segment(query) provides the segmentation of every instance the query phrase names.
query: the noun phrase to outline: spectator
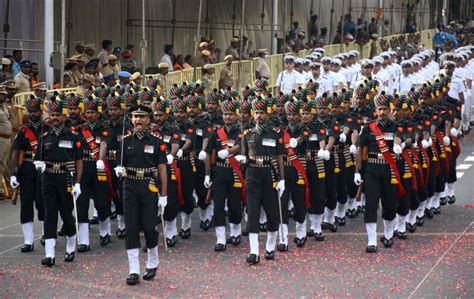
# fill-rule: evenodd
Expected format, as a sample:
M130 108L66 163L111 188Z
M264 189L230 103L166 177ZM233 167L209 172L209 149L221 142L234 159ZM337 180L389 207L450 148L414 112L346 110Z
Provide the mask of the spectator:
M81 55L74 56L74 59L75 57L77 63L77 67L74 74L76 78L76 82L77 81L79 85L85 73L85 67L86 59L84 56L84 54Z
M310 23L308 31L309 34L308 39L308 43L311 48L313 48L316 41L317 41L319 33L318 20L318 16L316 15L312 15L310 19Z
M347 14L346 14L344 18L343 29L343 33L344 35L348 33L352 34L350 35L355 35L356 31L355 28L355 24L352 20L351 14L349 13Z
M100 61L100 66L101 68L106 66L107 64L108 66L108 61L107 57L111 51L112 49L112 41L110 40L103 40L101 44L102 48L102 49L98 54L98 56L97 56Z
M30 85L33 86L39 83L40 81L38 77L39 73L39 68L38 63L34 62L30 64L30 71L29 75Z
M193 61L192 63L193 67L201 67L208 63L210 63L210 58L209 60L210 55L210 51L208 50L203 50L191 61Z
M233 37L231 41L231 42L230 46L226 49L225 54L226 56L231 55L233 58L233 60L239 60L239 54L238 49L240 45L240 39L236 37Z
M211 39L208 44L208 49L211 54L209 58L210 63L214 64L219 62L220 61L221 49L216 47L216 41Z
M135 73L138 69L138 65L135 59L135 56L134 45L130 44L125 47L125 50L121 53L122 55L116 57L120 57L120 64L121 70L127 71L131 73Z
M85 46L85 53L87 60L86 64L89 60L93 59L94 55L95 55L96 49L94 44L89 44Z
M369 29L368 27L370 35L376 33L377 33L377 20L375 18L371 18L371 23L369 25Z
M184 69L188 69L191 68L191 64L192 56L190 55L186 55L184 58L184 63L183 65Z
M299 23L300 22L296 21L294 23L293 21L293 26L291 30L290 29L289 34L292 38L296 38L301 30L303 30L299 27Z
M411 20L407 22L405 26L405 33L416 33L416 29L414 21Z
M20 50L14 50L13 53L13 63L12 67L13 75L15 76L20 73L20 63L22 60L22 51Z
M229 54L225 56L224 60L225 64L220 73L219 85L219 89L227 90L227 89L232 87L233 83L233 75L231 66L233 61L233 56Z
M248 38L249 37L243 36L242 43L242 55L243 55L242 59L249 59L254 56L254 51L252 47L252 41L249 41Z
M168 71L173 71L173 55L174 57L173 49L173 45L169 44L166 44L164 47L164 53L160 60L160 63L166 63L168 66Z
M173 67L174 71L180 71L184 70L184 62L183 55L180 54L176 56L176 62Z
M213 89L214 76L215 70L214 66L211 64L206 64L202 69L202 81L204 82L204 86L205 94L207 94L207 92Z
M73 58L68 58L70 59L66 59L66 64L64 70L64 80L63 87L66 88L76 87L78 83L76 82L78 82L75 76L75 72L77 69L77 63L75 59Z
M384 24L382 28L382 36L385 37L390 35L390 23L387 19L386 21L385 19Z
M259 49L258 52L259 58L256 62L255 70L255 74L256 78L260 78L268 81L270 79L271 73L270 69L267 62L265 58L268 53L267 49Z
M20 71L14 78L16 88L18 93L31 92L31 85L29 80L30 66L30 61L26 60L20 62Z
M304 31L299 31L298 35L297 33L297 38L295 41L296 51L294 52L302 51L300 50L308 49L307 45L305 43L305 39L306 35Z
M108 61L108 65L103 68L102 71L103 76L112 74L113 73L115 78L117 78L120 71L120 70L117 64L117 56L116 56L113 54L109 54L107 57Z
M12 80L14 77L12 70L12 67L11 60L5 57L1 59L2 68L0 71L0 83L2 83L9 80Z

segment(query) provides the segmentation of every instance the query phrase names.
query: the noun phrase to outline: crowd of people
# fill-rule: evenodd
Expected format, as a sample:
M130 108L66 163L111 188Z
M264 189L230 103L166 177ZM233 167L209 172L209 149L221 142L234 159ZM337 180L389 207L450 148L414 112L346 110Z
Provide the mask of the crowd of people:
M15 80L0 86L0 156L12 158L2 160L0 170L16 194L20 193L21 207L20 217L24 238L23 253L34 250L34 208L43 227L41 243L46 247L42 265L50 267L56 264L56 240L59 234L66 237L65 262L74 262L76 254L90 251L89 224L98 224L100 246L107 246L112 238L111 222L117 220L116 238L125 240L129 265L128 285L140 283L140 231L144 232L147 261L143 280L154 279L158 266L158 223L163 224L164 246L175 247L183 239L191 238L192 215L195 210L199 212L200 229L207 231L213 226L216 237L214 252L225 252L228 245L241 246L243 236L248 236L249 250L246 262L252 265L260 263L259 232L267 231L263 258L274 261L277 251L283 254L292 246L288 238L290 218L296 223L294 243L297 248L308 246L309 237L320 243L326 240L323 230L334 232L362 215L368 238L366 253L377 252L377 209L382 204L383 234L380 243L389 249L397 239L403 242L429 219L440 213L443 205L455 203L456 160L460 153L459 139L469 133L472 103L472 82L474 71L474 47L470 45L434 50L422 48L414 37L391 45L370 59L360 59L357 50L326 57L324 48L316 48L305 58L288 55L284 57L285 69L278 76L275 94L271 93L265 68L258 68L258 80L238 91L226 75L237 53L237 43L225 52L226 69L222 70L218 89L209 88L205 81L185 82L162 88L160 79L147 79L143 88L133 81L134 68L128 71L118 70L109 51L112 45L106 41L97 59L105 73L119 78L109 85L95 86L93 74L84 74L76 92L46 94L46 86L37 86L35 93L25 101L26 114L25 125L19 126L10 102L18 88ZM165 72L174 69L173 46L166 46L159 67ZM200 43L201 52L216 53L208 41ZM91 198L96 212L91 219L88 212ZM58 213L64 223L58 233ZM255 50L264 59L266 49Z

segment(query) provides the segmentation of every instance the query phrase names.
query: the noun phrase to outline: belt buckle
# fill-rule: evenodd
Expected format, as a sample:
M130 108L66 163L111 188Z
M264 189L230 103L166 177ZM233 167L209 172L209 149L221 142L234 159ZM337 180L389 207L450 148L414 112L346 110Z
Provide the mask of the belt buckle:
M59 171L60 169L60 165L58 164L52 164L52 169L55 171Z
M95 154L92 152L90 152L90 156L91 158L95 158Z
M377 154L377 159L384 159L384 156L380 153Z
M139 178L144 178L145 174L145 171L143 170L140 170L136 171L136 176Z
M255 161L256 164L259 165L263 165L264 161L264 159L262 158L256 158Z

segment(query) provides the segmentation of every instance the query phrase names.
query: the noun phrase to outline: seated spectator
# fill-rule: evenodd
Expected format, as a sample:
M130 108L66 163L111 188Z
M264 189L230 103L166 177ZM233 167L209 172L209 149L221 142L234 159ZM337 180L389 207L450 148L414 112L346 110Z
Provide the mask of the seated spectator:
M169 44L166 44L164 47L164 53L160 60L160 63L166 63L168 66L168 71L172 71L173 69L173 62L174 56L173 49L173 45Z
M31 86L33 86L39 83L40 82L38 77L39 73L39 68L38 63L34 62L30 64L30 74L29 72L30 82Z
M138 70L138 66L135 57L134 45L130 44L125 47L125 50L121 53L120 60L121 70L127 71L131 73L133 73L137 71Z
M20 73L21 66L20 68L20 63L22 60L22 51L20 50L14 50L13 53L13 58L12 71L14 76L15 76L19 73Z
M191 68L191 64L192 56L190 55L186 55L184 58L183 68L186 69L187 69Z
M1 59L2 68L0 71L0 83L2 83L9 80L12 80L14 77L12 70L12 64L10 59L4 57L4 58Z
M183 55L180 54L176 56L176 62L173 67L174 71L180 71L184 70L184 62Z

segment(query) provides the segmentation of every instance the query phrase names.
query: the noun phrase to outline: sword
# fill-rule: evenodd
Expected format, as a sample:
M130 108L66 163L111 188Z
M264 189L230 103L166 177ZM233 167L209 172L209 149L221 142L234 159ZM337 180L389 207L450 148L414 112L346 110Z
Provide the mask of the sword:
M79 246L80 238L79 229L78 220L77 205L76 200L77 202L77 196L74 194L76 193L71 192L73 199L74 210L75 222L76 232L77 236L76 241ZM71 179L73 178L73 174L71 171Z
M282 243L286 243L284 242L283 227L283 218L282 211L281 196L283 196L283 194L280 196L279 194L278 197L279 212L280 222L279 229L281 236L280 242ZM278 194L278 191L277 192Z
M160 215L161 217L162 227L163 231L164 245L166 251L168 251L168 248L166 238L165 230L164 215L163 217L164 213L164 209L160 207L161 211Z

